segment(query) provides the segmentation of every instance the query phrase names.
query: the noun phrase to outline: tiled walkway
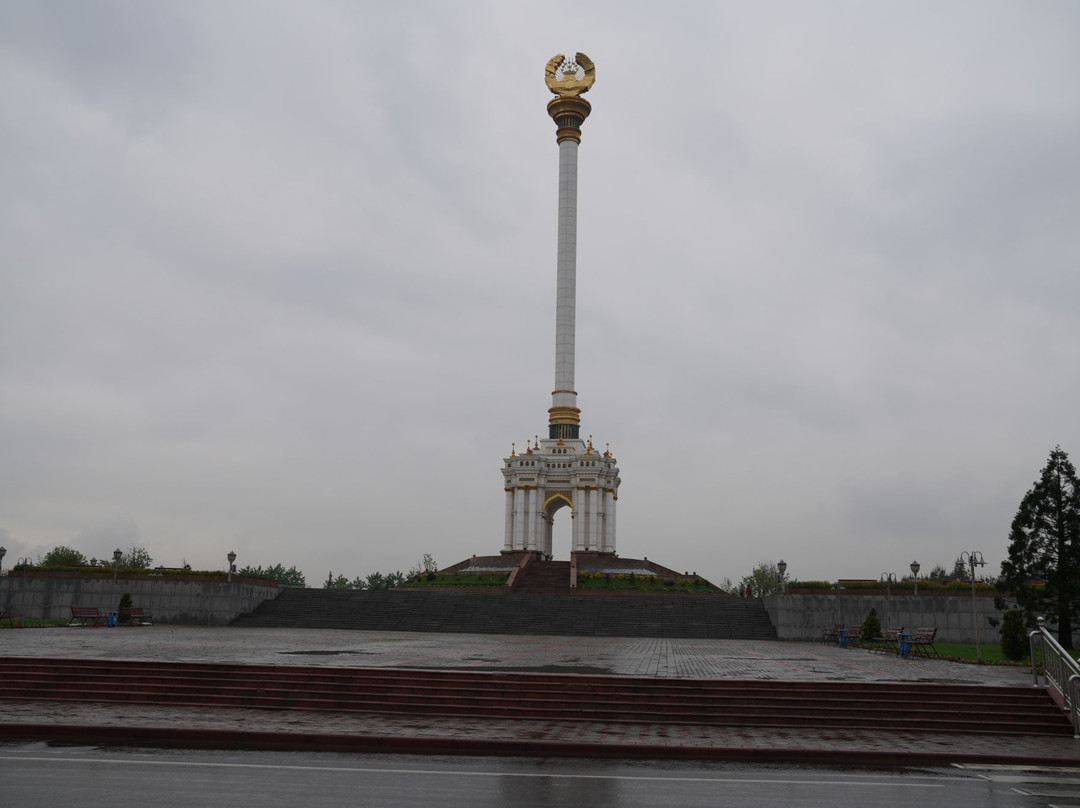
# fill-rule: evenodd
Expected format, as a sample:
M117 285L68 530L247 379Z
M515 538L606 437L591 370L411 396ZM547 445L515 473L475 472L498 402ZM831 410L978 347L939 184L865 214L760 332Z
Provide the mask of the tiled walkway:
M201 736L225 745L277 744L290 748L324 748L517 754L829 760L878 763L987 761L1080 763L1080 742L1071 739L809 729L690 726L407 716L45 702L0 702L0 736L52 737L85 742L101 732L114 732L113 742L139 743L198 742ZM905 659L808 643L572 637L546 637L156 626L137 628L0 630L0 653L7 655L275 664L579 672L642 676L810 681L910 681L985 684L1031 685L1028 669Z
M175 627L165 625L148 627L0 630L0 653L15 656L42 656L272 664L326 665L348 667L410 667L491 670L556 670L568 672L667 677L839 681L937 681L972 684L1031 684L1030 672L1025 668L978 666L923 659L904 659L857 649L850 650L810 643L698 639L639 639L604 637L569 637L275 629Z

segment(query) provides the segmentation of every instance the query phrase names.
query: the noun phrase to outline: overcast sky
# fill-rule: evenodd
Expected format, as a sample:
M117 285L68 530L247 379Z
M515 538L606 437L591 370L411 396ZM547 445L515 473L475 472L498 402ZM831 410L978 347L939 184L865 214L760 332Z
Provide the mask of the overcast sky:
M504 456L546 427L554 370L557 150L542 69L554 54L584 51L598 66L580 153L577 378L583 433L612 448L621 469L617 551L722 580L783 557L796 579L865 578L952 563L961 551L980 550L996 573L1014 512L1057 443L1080 462L1080 4L1073 2L584 2L570 5L502 2L6 2L0 5L0 521L6 566L64 543L98 558L138 544L159 564L220 570L230 549L241 564L298 566L315 586L328 576L408 569L430 552L441 566L502 549ZM569 529L558 527L556 556L569 557Z

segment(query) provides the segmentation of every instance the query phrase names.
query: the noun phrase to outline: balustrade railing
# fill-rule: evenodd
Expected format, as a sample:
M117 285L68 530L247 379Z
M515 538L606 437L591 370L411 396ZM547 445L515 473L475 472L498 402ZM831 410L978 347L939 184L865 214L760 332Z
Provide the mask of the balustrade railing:
M1039 658L1036 654L1036 648L1041 649L1041 673L1052 698L1066 712L1073 727L1074 738L1080 739L1080 666L1064 647L1060 645L1044 624L1044 618L1039 616L1037 629L1029 633L1032 672L1035 686L1040 688L1040 673Z

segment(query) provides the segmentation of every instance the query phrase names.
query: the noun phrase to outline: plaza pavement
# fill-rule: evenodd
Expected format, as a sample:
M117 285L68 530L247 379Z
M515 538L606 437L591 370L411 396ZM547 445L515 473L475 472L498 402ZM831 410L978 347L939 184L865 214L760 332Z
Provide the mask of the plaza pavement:
M1021 737L802 728L764 728L493 719L241 709L187 708L137 704L0 701L0 738L49 738L64 742L360 750L390 752L785 760L885 765L974 762L1080 765L1080 741L1071 738ZM159 626L131 628L65 628L0 630L0 651L3 655L252 664L527 671L690 678L873 682L916 682L985 685L1031 685L1030 669L901 658L810 643L702 639L647 639L230 628Z

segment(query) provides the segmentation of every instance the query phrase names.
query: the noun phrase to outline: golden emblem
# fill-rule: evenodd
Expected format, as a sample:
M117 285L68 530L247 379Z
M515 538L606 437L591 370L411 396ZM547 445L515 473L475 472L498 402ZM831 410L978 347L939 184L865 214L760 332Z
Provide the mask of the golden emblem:
M561 54L554 56L547 64L545 71L545 80L548 87L554 94L563 98L575 98L587 92L592 86L595 80L595 65L584 53L577 53L572 61Z

